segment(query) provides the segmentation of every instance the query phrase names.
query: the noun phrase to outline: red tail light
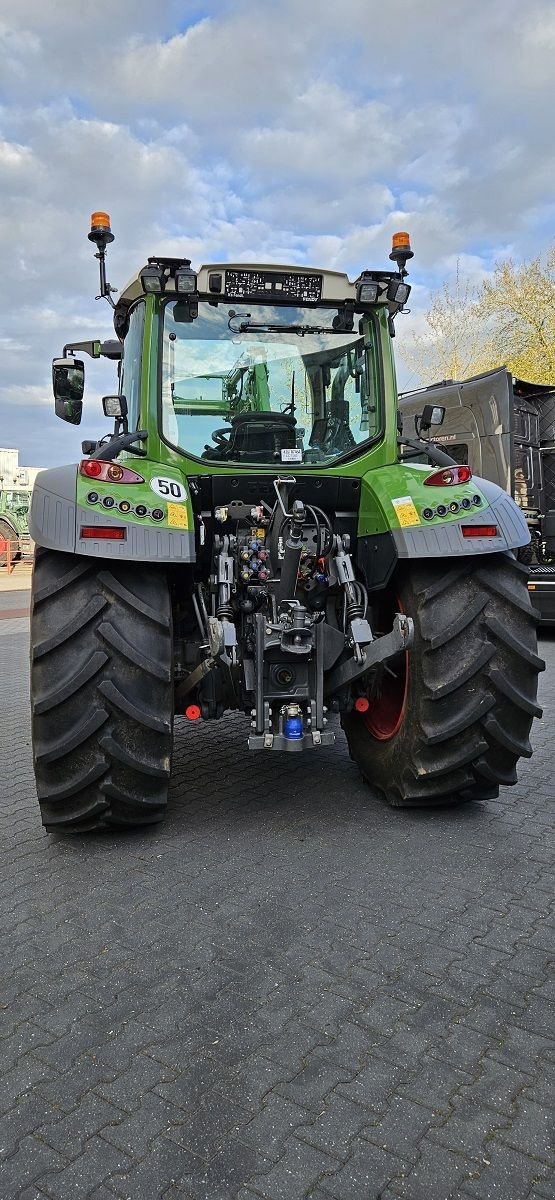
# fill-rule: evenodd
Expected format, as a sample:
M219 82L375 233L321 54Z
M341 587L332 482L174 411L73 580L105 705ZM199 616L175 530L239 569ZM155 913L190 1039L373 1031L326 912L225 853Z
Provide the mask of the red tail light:
M498 530L496 525L461 525L463 537L496 537L498 534Z
M115 462L90 459L81 460L78 472L83 476L112 483L124 484L143 483L144 479L136 472Z
M464 483L468 482L472 477L472 471L468 465L457 465L459 466L446 467L439 469L425 479L424 484L433 486L447 486Z
M126 540L126 529L123 527L109 526L105 527L99 526L83 526L80 531L80 537L83 539L97 539L122 540Z

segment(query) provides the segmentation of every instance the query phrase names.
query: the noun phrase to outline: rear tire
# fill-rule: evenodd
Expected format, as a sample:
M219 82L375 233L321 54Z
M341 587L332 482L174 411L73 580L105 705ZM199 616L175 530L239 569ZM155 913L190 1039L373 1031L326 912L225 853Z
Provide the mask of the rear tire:
M173 704L171 607L168 583L162 570L139 564L101 561L37 548L33 575L31 625L31 694L33 746L37 791L43 824L49 829L76 832L150 824L164 819L171 762Z
M397 583L397 596L391 598L391 614L400 609L413 619L415 627L414 645L408 653L393 661L396 679L383 672L380 692L366 714L351 712L342 719L351 754L368 782L381 789L391 806L420 806L455 803L498 796L500 785L515 784L517 759L532 755L529 736L533 717L542 715L537 703L537 676L546 664L537 656L536 618L527 589L527 570L510 555L496 555L474 562L407 564Z

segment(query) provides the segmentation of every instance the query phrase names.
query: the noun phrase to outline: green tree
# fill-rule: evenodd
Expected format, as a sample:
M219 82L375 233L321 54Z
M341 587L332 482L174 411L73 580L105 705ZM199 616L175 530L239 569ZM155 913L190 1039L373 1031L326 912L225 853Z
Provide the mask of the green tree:
M545 255L519 265L510 259L497 262L491 279L477 287L463 277L458 263L454 278L432 295L430 307L425 314L426 330L409 338L401 349L402 355L419 383L427 384L450 378L462 379L505 364L514 375L533 382L555 385L555 243Z
M543 258L539 256L518 266L511 259L496 264L492 279L483 284L478 297L476 311L488 332L487 355L499 362L505 363L514 375L536 383L555 384L555 243Z

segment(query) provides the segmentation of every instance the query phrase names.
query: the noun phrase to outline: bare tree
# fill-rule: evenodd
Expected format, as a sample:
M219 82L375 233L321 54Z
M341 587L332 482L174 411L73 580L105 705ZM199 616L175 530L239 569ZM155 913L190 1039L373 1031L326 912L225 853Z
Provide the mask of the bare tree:
M474 284L463 278L458 260L454 280L444 282L440 290L432 294L431 304L425 315L427 330L423 333L414 333L401 348L402 357L421 383L427 384L447 379L462 379L500 364L498 358L491 361L488 351L488 335L484 325L484 318L478 312L478 290Z

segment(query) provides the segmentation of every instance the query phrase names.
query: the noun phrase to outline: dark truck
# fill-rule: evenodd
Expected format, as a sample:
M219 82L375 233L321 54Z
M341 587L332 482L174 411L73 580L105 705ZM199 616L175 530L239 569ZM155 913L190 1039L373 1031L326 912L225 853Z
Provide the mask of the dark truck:
M457 463L470 465L473 473L495 482L509 493L521 508L530 530L530 545L519 548L517 557L529 566L529 589L532 601L541 614L541 625L555 625L555 388L534 384L514 377L503 367L462 381L447 380L400 396L398 409L402 415L404 432L410 436L414 428L419 437L431 440L441 446ZM435 432L436 416L441 427ZM427 419L422 419L425 405Z

